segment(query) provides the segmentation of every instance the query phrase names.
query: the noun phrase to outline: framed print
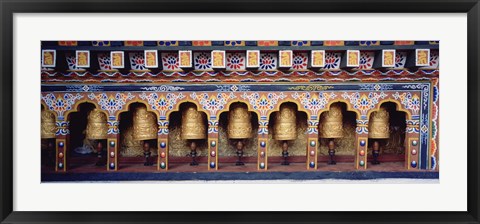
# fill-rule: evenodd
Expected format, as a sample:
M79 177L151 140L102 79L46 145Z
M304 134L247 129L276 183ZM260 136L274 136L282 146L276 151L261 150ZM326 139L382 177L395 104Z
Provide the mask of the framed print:
M171 2L160 0L147 3L128 1L106 3L101 1L83 3L28 1L2 2L2 108L0 113L2 126L0 215L2 223L137 223L141 221L151 223L341 223L376 222L421 223L479 223L478 126L478 2L431 1L397 2L350 1L335 3L321 0L301 3L266 1L247 4L243 1L215 2L201 1ZM55 30L45 29L46 24L55 24ZM331 24L319 30L318 24Z

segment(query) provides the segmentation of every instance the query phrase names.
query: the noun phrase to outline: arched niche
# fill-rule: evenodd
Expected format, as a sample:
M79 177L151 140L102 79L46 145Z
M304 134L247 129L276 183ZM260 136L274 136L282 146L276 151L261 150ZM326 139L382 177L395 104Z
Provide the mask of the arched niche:
M319 114L319 126L325 119L322 115L326 112L328 112L332 106L339 106L342 112L343 138L334 138L335 146L335 158L337 162L354 162L354 158L356 151L355 149L356 145L356 125L357 113L353 111L348 110L348 105L344 102L336 102L329 105L328 110L324 111ZM327 162L328 158L328 146L329 138L323 138L322 131L319 127L318 131L319 131L319 163Z
M378 108L382 107L386 109L389 115L389 139L381 139L377 141L380 143L380 154L378 159L381 163L380 166L385 165L385 163L390 163L389 166L400 168L402 169L404 167L405 155L405 148L406 126L406 121L409 115L405 111L401 110L399 103L394 101L388 101L381 103ZM369 138L368 143L368 161L372 161L373 157L372 158L373 145L376 139ZM371 121L373 113L379 109L369 113L369 120ZM369 164L368 168L373 168L376 166L370 166Z
M142 102L133 102L128 105L128 109L126 111L122 111L119 115L119 125L120 141L119 156L122 157L122 162L127 163L144 163L144 152L143 145L145 141L149 142L150 147L150 151L152 156L157 156L157 138L146 140L139 140L134 139L133 132L134 125L133 120L134 112L137 108L142 107L147 108L147 112L151 114L155 117L155 124L158 128L158 116L153 112L148 110L148 106ZM152 161L156 161L154 158Z
M308 139L307 133L308 125L308 117L307 113L303 111L299 111L297 103L293 102L284 102L277 108L280 110L283 104L288 105L294 107L296 111L296 116L297 138L294 140L288 140L289 150L288 148L289 156L288 161L291 163L306 163L306 150ZM268 151L267 151L269 167L279 165L283 161L282 157L282 146L283 142L278 140L273 139L275 123L275 118L280 111L276 111L271 113L269 117L268 132Z
M52 136L54 138L41 138L41 163L42 169L53 171L55 166L55 144L56 138ZM49 113L54 116L54 121L56 121L56 114L52 111L48 110L46 106L42 103L41 104L41 113L43 114L46 109L48 114ZM40 127L41 131L44 127ZM43 125L43 123L40 124Z
M182 113L186 108L190 106L194 106L199 112L203 114L203 123L205 126L207 132L208 128L207 114L203 111L199 110L197 104L190 102L183 102L178 106L178 110L170 112L168 116L169 122L168 128L169 132L168 138L169 146L168 152L169 160L169 170L184 166L191 162L191 158L187 156L191 151L189 146L190 140L182 139L181 135L182 129L181 127L182 123ZM207 144L208 138L200 140L195 140L197 145L197 161L201 163L206 163L208 154L208 146Z
M68 144L67 151L68 149L67 157L69 168L72 169L86 165L93 164L97 162L97 150L95 146L95 141L86 138L86 130L88 122L88 116L90 112L96 108L96 104L89 102L84 102L77 104L76 109L67 114L67 118L69 122L69 137L67 143ZM106 148L106 139L101 140L103 144L103 154Z
M257 113L249 110L248 104L241 102L235 102L230 104L227 110L221 113L219 117L219 122L218 129L219 135L218 146L219 166L226 166L223 164L232 165L228 163L235 163L237 159L236 149L235 145L238 140L229 138L228 133L229 115L232 107L241 106L247 109L251 117L250 122L252 129L251 134L251 138L245 139L242 141L245 143L243 151L244 152L242 161L247 165L250 164L256 165L257 159L258 132L259 122Z

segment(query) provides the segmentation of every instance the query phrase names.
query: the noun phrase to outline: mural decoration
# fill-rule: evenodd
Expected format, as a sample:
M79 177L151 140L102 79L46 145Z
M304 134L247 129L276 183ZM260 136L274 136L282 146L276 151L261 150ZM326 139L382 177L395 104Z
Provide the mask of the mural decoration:
M136 52L137 53L129 53L129 57L130 65L132 70L143 71L141 70L146 70L145 63L144 55L145 54Z
M275 108L279 100L284 100L287 96L282 92L278 93L266 93L268 94L251 93L249 94L245 93L241 96L242 98L248 100L253 109L259 112L260 114L260 118L263 120L267 119L267 113Z
M42 42L42 54L48 53L39 63L48 69L40 70L42 110L51 110L52 114L43 117L44 126L56 124L55 139L44 135L42 151L50 147L47 140L54 140L56 153L69 153L69 165L54 155L54 166L42 166L42 177L51 175L55 178L66 178L56 173L69 173L73 166L81 172L87 169L96 171L129 173L142 176L144 172L152 172L154 177L171 178L160 173L168 172L175 177L199 171L210 178L209 173L226 171L235 176L238 170L249 172L278 171L287 173L285 177L310 175L308 171L330 172L334 176L344 171L365 170L361 175L370 175L370 171L382 171L382 175L388 175L405 168L407 175L439 175L439 41L350 41L334 40L316 41L304 40L288 41L266 40L255 41L233 40L216 40L98 41L66 41ZM81 155L79 148L90 146L84 132L92 108L108 114L107 120L98 123L108 126L104 154L88 153ZM389 138L380 141L381 146L376 155L382 164L371 164L370 156L376 144L369 137L369 116L382 105L392 111L388 117ZM197 140L182 137L187 129L182 130L186 102L196 105L198 111L207 115L204 130L209 135ZM140 129L133 126L142 120L142 114L132 112L144 104L157 116L158 133L145 140L134 139ZM297 134L287 141L273 139L273 128L284 124L295 124L285 132ZM232 117L242 118L252 135L242 138L227 134L238 132ZM410 55L419 49L430 53L429 63L416 66ZM72 53L84 50L94 61L80 69ZM320 119L320 114L341 103L341 110L331 110L327 115L339 115L334 126L323 126L328 120ZM287 116L277 112L283 103L295 104L297 109L288 121L277 118ZM240 116L229 112L236 103L246 104L250 114ZM319 130L319 126L340 130L341 136L333 140L323 134L331 130ZM146 68L144 54L155 52L155 63ZM386 58L391 62L386 66L381 64L383 50L391 50ZM311 57L320 52L321 63L312 63ZM327 166L329 160L338 155L337 166ZM90 163L94 158L101 165L94 167ZM355 53L346 64L348 52ZM287 156L291 166L285 163ZM192 164L197 159L199 166ZM199 119L190 123L198 124Z
M246 62L246 57L245 53L227 53L226 64L226 70L234 71L241 70L245 70L246 66L245 60Z
M383 92L378 93L376 92L366 92L368 93L361 92L349 93L345 92L341 95L344 99L349 100L349 101L353 106L353 108L359 110L361 113L362 117L366 117L367 114L369 110L373 109L378 104L380 99L385 99L388 95Z
M296 92L292 94L292 98L295 99L299 99L301 104L304 109L309 110L312 117L314 120L318 116L318 112L326 107L326 106L329 101L337 96L335 93L331 92L320 92L316 93L304 92Z
M396 93L391 96L395 97L393 98L400 101L404 106L404 108L409 110L412 111L412 115L419 115L420 107L420 98L417 94L413 94L413 96L410 92L401 94L398 92L394 92Z
M231 99L235 99L236 98L235 94L231 93L230 94L226 93L220 93L208 95L210 94L206 93L196 94L195 92L190 95L192 99L196 100L202 105L202 109L209 111L210 116L211 118L215 118L217 114L217 112L222 111L225 107L226 103Z
M42 100L44 101L47 106L49 110L56 112L57 116L57 120L61 121L64 120L64 113L73 109L72 107L78 99L79 100L83 98L82 94L75 94L75 95L70 93L60 94L57 97L54 93L50 93L43 96L42 95Z
M114 117L116 116L116 112L122 110L127 101L132 100L135 96L130 93L126 94L127 93L119 93L108 95L105 93L101 93L97 95L93 93L92 93L88 95L89 99L98 101L97 102L99 106L100 104L101 109L107 111L109 115L109 117Z
M174 93L167 93L166 95L160 94L160 95L155 92L153 93L149 93L148 96L146 92L142 92L139 97L143 100L146 100L152 109L158 111L160 115L159 119L163 120L166 119L166 113L173 110L175 105L176 105L178 100L185 98L185 96L181 93L176 94Z
M178 53L161 53L161 62L163 66L163 70L170 71L181 71L180 66L179 68Z
M278 64L277 59L277 55L270 53L261 53L260 56L260 65L259 70L269 71L277 69Z
M194 60L194 69L197 70L210 70L212 69L212 65L211 54L206 52L194 52L193 56Z

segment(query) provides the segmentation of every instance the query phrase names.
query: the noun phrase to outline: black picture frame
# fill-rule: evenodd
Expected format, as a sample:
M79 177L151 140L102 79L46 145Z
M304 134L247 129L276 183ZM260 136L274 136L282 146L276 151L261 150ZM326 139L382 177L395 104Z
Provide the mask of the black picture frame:
M479 122L478 116L480 95L478 89L480 85L479 72L479 22L480 6L477 0L427 0L409 1L387 0L380 1L374 0L304 0L300 1L288 0L233 0L229 1L213 0L144 0L140 2L133 0L96 0L86 1L76 0L72 1L60 0L0 0L2 24L0 29L2 34L0 44L2 51L0 63L1 102L0 121L2 127L0 137L1 148L0 183L1 188L0 199L0 220L4 223L146 223L293 223L318 223L325 222L348 223L394 222L401 223L480 223L479 194L479 143L480 137L478 132ZM468 212L462 212L25 212L13 211L13 128L13 80L13 13L79 13L81 12L99 13L134 12L151 13L155 12L214 13L274 13L278 12L287 13L341 12L348 13L468 13L468 30L468 170Z

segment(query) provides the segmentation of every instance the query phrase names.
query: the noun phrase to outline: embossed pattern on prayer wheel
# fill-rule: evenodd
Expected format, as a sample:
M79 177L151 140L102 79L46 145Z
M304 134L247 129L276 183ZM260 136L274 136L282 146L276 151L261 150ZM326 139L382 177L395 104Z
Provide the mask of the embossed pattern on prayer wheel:
M95 110L90 111L87 119L87 123L86 134L87 139L107 139L107 134L108 130L107 119L106 114L101 111L97 109L93 109Z
M157 139L158 135L158 123L156 117L152 112L148 112L146 107L142 105L136 108L133 115L133 136L134 140L146 140Z
M379 111L373 112L370 118L369 123L369 138L376 139L388 139L389 137L390 132L389 127L389 114L387 110L383 107L380 107Z
M55 117L52 111L43 110L41 113L41 137L42 139L55 138L56 136L56 126Z
M322 113L319 126L320 138L340 138L344 137L343 128L343 119L342 108L339 104L334 104L330 106L330 110Z
M297 138L296 116L296 112L297 112L294 106L290 104L282 104L280 108L280 111L276 114L275 118L273 138L276 140L293 140Z
M204 114L201 112L197 111L194 105L190 105L182 111L181 138L184 139L205 139L207 138L206 129L206 125L204 122Z
M229 139L244 139L252 137L252 133L251 114L248 110L246 105L242 104L232 104L229 114L229 118L227 130Z

